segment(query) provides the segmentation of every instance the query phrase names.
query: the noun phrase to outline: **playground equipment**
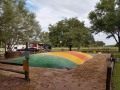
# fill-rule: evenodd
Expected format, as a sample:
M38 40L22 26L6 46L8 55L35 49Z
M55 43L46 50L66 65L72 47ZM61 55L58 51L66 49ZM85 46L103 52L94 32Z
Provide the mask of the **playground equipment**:
M40 67L55 68L63 69L67 67L68 67L72 68L78 65L82 64L88 60L89 60L93 57L90 55L85 53L79 52L69 51L65 51L67 52L50 52L46 53L32 54L28 57L30 57L29 62L29 66L36 67ZM14 59L7 61L9 62L20 63L24 62L22 61L26 59L23 57L15 59Z

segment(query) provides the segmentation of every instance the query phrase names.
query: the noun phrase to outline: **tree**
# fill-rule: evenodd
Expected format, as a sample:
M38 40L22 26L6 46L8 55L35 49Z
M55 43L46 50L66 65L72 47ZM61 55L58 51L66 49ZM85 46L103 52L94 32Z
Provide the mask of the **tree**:
M120 20L120 0L99 0L101 1L97 3L95 7L95 10L90 12L89 14L89 18L92 25L91 27L93 31L94 32L96 33L103 32L107 34L107 38L109 38L113 37L115 40L117 44L118 42L119 51L120 53L120 24L119 26Z
M25 6L25 0L1 0L0 3L0 29L1 39L0 39L3 43L8 44L8 46L11 50L13 45L14 46L16 44L24 43L25 42L29 42L34 40L38 40L40 35L41 29L40 25L38 23L35 18L35 14L29 11ZM6 50L6 47L5 48Z
M91 45L95 47L104 46L106 44L102 41L96 41Z
M71 18L69 19L65 19L60 21L54 25L50 25L49 28L49 32L50 30L49 34L49 38L51 42L54 46L71 46L71 45L75 47L77 46L79 51L81 45L82 46L86 44L84 43L88 43L89 45L90 41L94 40L93 39L93 37L90 30L84 26L84 22L80 22L77 18ZM62 41L62 43L59 42Z
M49 32L48 32L42 31L44 32L41 32L40 38L40 42L46 44L51 44L50 40L49 39Z
M60 21L57 23L55 24L57 25L49 25L49 36L50 42L51 42L53 46L57 47L62 46L66 46L66 42L65 44L66 40L65 33L66 32L69 30L65 29L67 27L64 27L64 21L62 21L64 20ZM65 45L60 45L63 44ZM61 40L61 44L60 42Z

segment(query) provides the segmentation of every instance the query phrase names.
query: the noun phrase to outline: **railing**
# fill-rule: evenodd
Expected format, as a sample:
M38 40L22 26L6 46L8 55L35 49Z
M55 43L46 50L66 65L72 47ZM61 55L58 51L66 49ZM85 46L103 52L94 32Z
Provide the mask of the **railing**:
M106 90L111 90L111 79L114 68L116 61L116 60L112 54L111 57L107 60L111 63L110 64L107 68L107 72L106 85Z
M2 61L0 61L1 64L13 65L18 66L23 66L23 71L21 71L10 69L0 68L0 70L8 71L17 73L22 74L26 75L25 76L25 80L29 82L30 81L29 76L29 67L28 62L29 61L25 60L24 59L23 64L15 63L8 62Z

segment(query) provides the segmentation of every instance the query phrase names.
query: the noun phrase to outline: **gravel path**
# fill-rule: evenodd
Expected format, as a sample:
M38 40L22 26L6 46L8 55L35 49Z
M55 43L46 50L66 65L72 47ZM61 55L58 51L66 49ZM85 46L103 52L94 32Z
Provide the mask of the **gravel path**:
M28 83L23 79L24 77L24 75L11 72L8 72L0 70L0 74L1 74L9 77L6 77L0 78L0 90L105 90L105 89L107 66L106 58L110 57L110 54L98 54L92 59L88 61L83 64L76 67L68 71L66 70L58 69L44 68L30 67L30 83ZM17 70L22 70L22 67L10 66L9 64L8 66L0 64L0 67L16 69Z

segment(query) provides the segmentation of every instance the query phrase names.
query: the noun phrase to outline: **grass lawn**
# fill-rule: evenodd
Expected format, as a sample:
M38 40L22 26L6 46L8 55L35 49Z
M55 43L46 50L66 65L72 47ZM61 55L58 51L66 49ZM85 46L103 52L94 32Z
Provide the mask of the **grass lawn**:
M119 58L115 66L114 71L112 77L112 85L113 89L111 90L120 90L120 53L115 55L118 59Z
M80 51L85 52L104 52L113 53L118 52L118 47L82 47L81 46ZM52 51L68 51L70 49L67 47L56 47L54 48L53 46ZM72 47L72 51L77 51L79 49L76 47Z

